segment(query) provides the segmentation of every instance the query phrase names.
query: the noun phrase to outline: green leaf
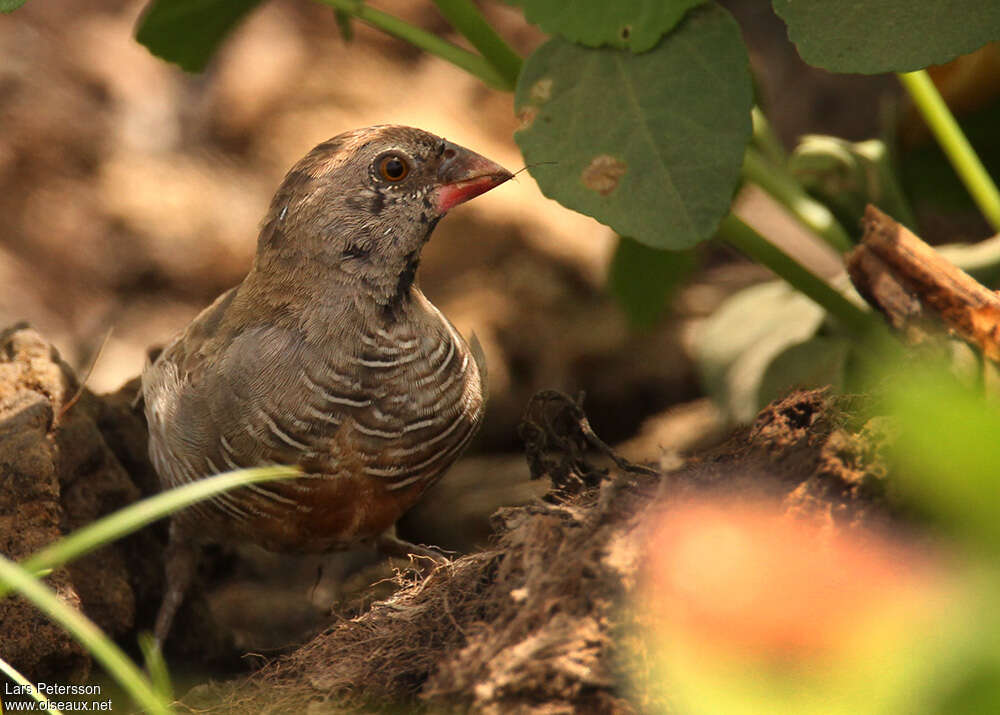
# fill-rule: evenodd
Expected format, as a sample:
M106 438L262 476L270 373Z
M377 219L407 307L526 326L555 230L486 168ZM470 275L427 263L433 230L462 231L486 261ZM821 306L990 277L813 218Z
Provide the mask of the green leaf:
M29 680L9 663L0 657L0 674L4 675L16 684L23 687L22 693L27 692L33 700L40 705L44 706L41 711L50 713L52 715L62 715L62 711L55 708L55 705L50 702L48 698L35 687L33 683Z
M855 237L860 236L861 219L868 204L875 205L912 229L916 229L916 221L898 181L888 148L882 140L874 139L854 143L837 137L819 135L804 135L788 160L788 169L807 191L833 210L841 224L851 228Z
M591 47L608 45L637 52L644 52L655 46L661 37L672 29L690 9L705 2L704 0L577 0L519 0L528 21L538 25L548 34L558 35L568 40Z
M1000 4L994 0L879 0L875 2L860 2L856 0L773 0L774 11L787 23L789 36L806 62L834 72L871 74L887 72L907 72L947 62L959 55L968 53L991 41L1000 39Z
M962 385L943 366L925 365L903 369L886 370L889 406L899 424L900 435L892 451L898 465L897 481L903 492L918 500L957 531L995 550L1000 547L1000 483L997 478L997 466L1000 462L1000 409L984 397L981 390Z
M22 6L28 0L0 0L0 13L10 13Z
M608 283L609 289L626 311L630 321L635 327L646 328L652 327L662 315L672 296L695 267L696 259L691 250L676 252L653 249L627 237L621 237L609 268Z
M649 246L674 250L688 248L711 236L727 211L740 174L744 150L751 134L751 88L747 56L737 24L728 13L713 4L690 12L681 25L650 51L639 55L616 49L589 49L554 37L527 59L519 79L514 102L523 124L514 136L543 192L568 207L588 215Z
M50 588L32 576L28 570L0 554L0 586L20 593L48 618L62 627L88 651L92 658L103 665L108 672L145 712L163 715L169 715L171 707L154 692L145 676L120 648L89 619Z
M817 336L803 342L789 346L773 358L762 375L758 392L758 405L762 406L787 394L793 389L831 386L838 392L842 390L845 380L847 362L851 352L852 342L844 336Z
M707 392L717 403L724 407L735 421L743 423L751 421L763 405L762 388L769 365L790 347L805 342L814 336L824 320L825 311L811 300L782 281L773 281L747 288L731 296L705 321L695 339L694 358Z
M153 0L145 9L136 30L136 40L147 47L151 53L165 60L176 64L188 72L199 72L203 70L226 35L263 0Z

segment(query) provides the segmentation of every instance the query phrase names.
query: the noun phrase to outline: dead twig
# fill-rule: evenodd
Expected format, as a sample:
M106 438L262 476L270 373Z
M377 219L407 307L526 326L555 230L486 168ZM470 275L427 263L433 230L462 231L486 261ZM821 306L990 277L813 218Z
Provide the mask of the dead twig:
M553 390L544 390L535 394L530 401L518 429L519 435L525 444L525 453L533 479L548 475L557 491L573 495L585 489L599 486L608 476L608 470L594 466L587 458L587 452L596 451L608 458L623 472L628 474L657 475L656 469L636 464L622 458L595 434L582 408L583 395L575 401L563 393Z
M55 417L54 423L59 424L63 418L78 401L82 396L86 388L86 386L113 333L113 327L108 329L87 371L76 392L70 400L64 404Z
M951 263L909 230L870 204L863 219L864 233L862 242L848 255L847 265L850 278L861 295L885 316L888 322L912 344L919 344L940 333L942 322L948 332L979 349L991 361L1000 362L1000 297Z

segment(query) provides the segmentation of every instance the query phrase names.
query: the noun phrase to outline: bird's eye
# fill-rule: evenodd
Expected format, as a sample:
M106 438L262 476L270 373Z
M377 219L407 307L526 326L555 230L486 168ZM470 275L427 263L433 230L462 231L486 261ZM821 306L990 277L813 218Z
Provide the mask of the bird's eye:
M408 175L410 168L406 160L396 155L392 155L382 159L379 164L379 172L382 178L391 182L399 182Z

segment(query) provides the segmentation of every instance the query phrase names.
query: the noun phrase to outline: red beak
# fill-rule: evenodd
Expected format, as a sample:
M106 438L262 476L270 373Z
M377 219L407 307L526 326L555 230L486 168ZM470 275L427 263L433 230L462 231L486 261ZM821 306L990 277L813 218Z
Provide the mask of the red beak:
M441 184L435 192L437 210L442 215L452 208L494 188L512 178L513 174L494 162L474 152L446 141L441 164L438 170L438 176Z

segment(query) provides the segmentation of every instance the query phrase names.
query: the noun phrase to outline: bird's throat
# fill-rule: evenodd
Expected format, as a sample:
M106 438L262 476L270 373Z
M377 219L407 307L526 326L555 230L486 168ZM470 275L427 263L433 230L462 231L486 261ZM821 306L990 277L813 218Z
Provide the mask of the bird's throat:
M395 289L388 302L383 307L384 312L388 315L396 314L405 302L409 300L414 283L420 258L419 251L415 251L407 256L406 264L402 271L398 274Z

